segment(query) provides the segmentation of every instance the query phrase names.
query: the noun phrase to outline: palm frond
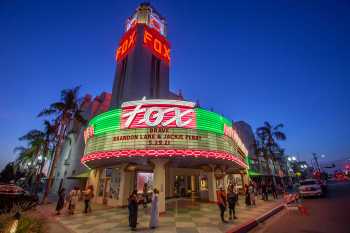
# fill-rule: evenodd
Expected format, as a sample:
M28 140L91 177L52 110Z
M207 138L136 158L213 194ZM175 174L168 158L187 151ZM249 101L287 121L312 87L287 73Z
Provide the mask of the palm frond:
M264 123L265 127L267 127L269 129L273 128L272 127L270 123L266 121Z
M37 116L38 117L49 116L56 113L56 110L51 108L45 108L47 109L43 109Z
M283 132L279 131L273 133L274 137L278 140L286 140L286 136Z

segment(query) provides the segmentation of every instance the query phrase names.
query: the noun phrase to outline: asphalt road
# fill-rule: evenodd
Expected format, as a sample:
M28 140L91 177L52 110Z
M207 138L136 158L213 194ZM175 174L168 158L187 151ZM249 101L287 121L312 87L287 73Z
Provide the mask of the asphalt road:
M329 190L327 196L323 198L308 198L303 200L303 204L309 211L309 216L301 216L295 211L290 211L284 210L274 216L263 223L260 224L249 233L350 233L350 182L345 183L333 183L328 186Z

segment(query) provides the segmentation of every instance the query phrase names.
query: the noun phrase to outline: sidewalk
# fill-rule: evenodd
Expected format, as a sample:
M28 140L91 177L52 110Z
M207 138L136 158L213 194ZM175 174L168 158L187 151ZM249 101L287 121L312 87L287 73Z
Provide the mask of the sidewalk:
M166 213L160 216L160 227L152 231L148 227L150 217L149 214L149 208L145 209L141 206L139 208L138 228L137 232L154 233L152 232L163 233L221 233L226 232L236 226L244 224L258 217L274 208L280 204L282 200L257 201L257 207L246 207L241 196L239 203L236 209L238 219L225 224L221 222L217 205L212 203L203 203L189 199L172 199L167 201L167 209ZM63 230L48 231L51 233L98 233L117 232L119 233L130 232L128 225L128 212L127 208L112 208L101 205L93 205L93 212L88 214L82 214L82 202L78 207L75 215L71 216L65 214L58 216L54 215L53 211L55 206L52 204L39 207L40 211L45 213L52 218L52 224L58 224ZM226 219L228 219L228 214L226 210Z

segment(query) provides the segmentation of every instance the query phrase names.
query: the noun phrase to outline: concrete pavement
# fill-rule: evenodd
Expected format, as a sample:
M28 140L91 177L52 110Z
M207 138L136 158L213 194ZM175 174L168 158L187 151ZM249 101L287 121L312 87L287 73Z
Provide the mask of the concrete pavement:
M264 202L258 199L257 207L251 207L247 208L243 202L243 197L241 197L240 204L236 207L238 219L225 224L221 223L219 215L219 210L216 204L210 203L202 203L188 199L174 199L166 201L168 209L166 213L160 217L160 227L155 230L149 230L148 226L149 222L149 208L144 210L141 205L139 209L138 232L191 233L222 233L227 231L236 225L242 224L255 217L262 215L279 204L282 200ZM128 217L127 208L113 208L97 209L93 205L94 211L88 215L81 213L82 207L81 205L74 216L63 215L57 216L51 215L55 220L58 223L66 229L63 233L99 233L116 232L121 233L126 232L130 232L128 225ZM49 207L54 209L54 206ZM59 233L61 232L52 232Z

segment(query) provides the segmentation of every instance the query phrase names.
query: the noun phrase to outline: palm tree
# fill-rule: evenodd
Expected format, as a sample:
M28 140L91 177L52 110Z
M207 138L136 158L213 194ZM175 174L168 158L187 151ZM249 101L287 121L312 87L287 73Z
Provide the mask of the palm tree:
M23 165L27 163L33 159L34 155L34 150L32 147L28 147L21 146L17 147L13 150L15 152L13 153L18 153L18 156L15 162L19 164Z
M53 121L57 123L56 128L55 135L56 141L54 147L54 154L46 186L45 191L43 198L43 202L45 202L52 185L52 180L55 173L55 170L60 157L63 143L67 133L67 130L71 123L76 122L85 124L86 122L81 113L80 106L80 100L78 94L80 88L79 86L72 89L66 89L61 91L61 98L59 102L52 103L50 106L38 114L38 117L47 116L55 116Z
M271 160L274 167L276 167L275 166L274 162L284 153L280 153L283 151L279 146L276 141L285 140L286 140L286 135L279 129L283 128L283 124L279 124L275 126L273 126L268 122L264 122L264 126L260 127L256 130L257 139L258 151L264 156L267 161ZM270 167L268 166L271 176L272 174Z

